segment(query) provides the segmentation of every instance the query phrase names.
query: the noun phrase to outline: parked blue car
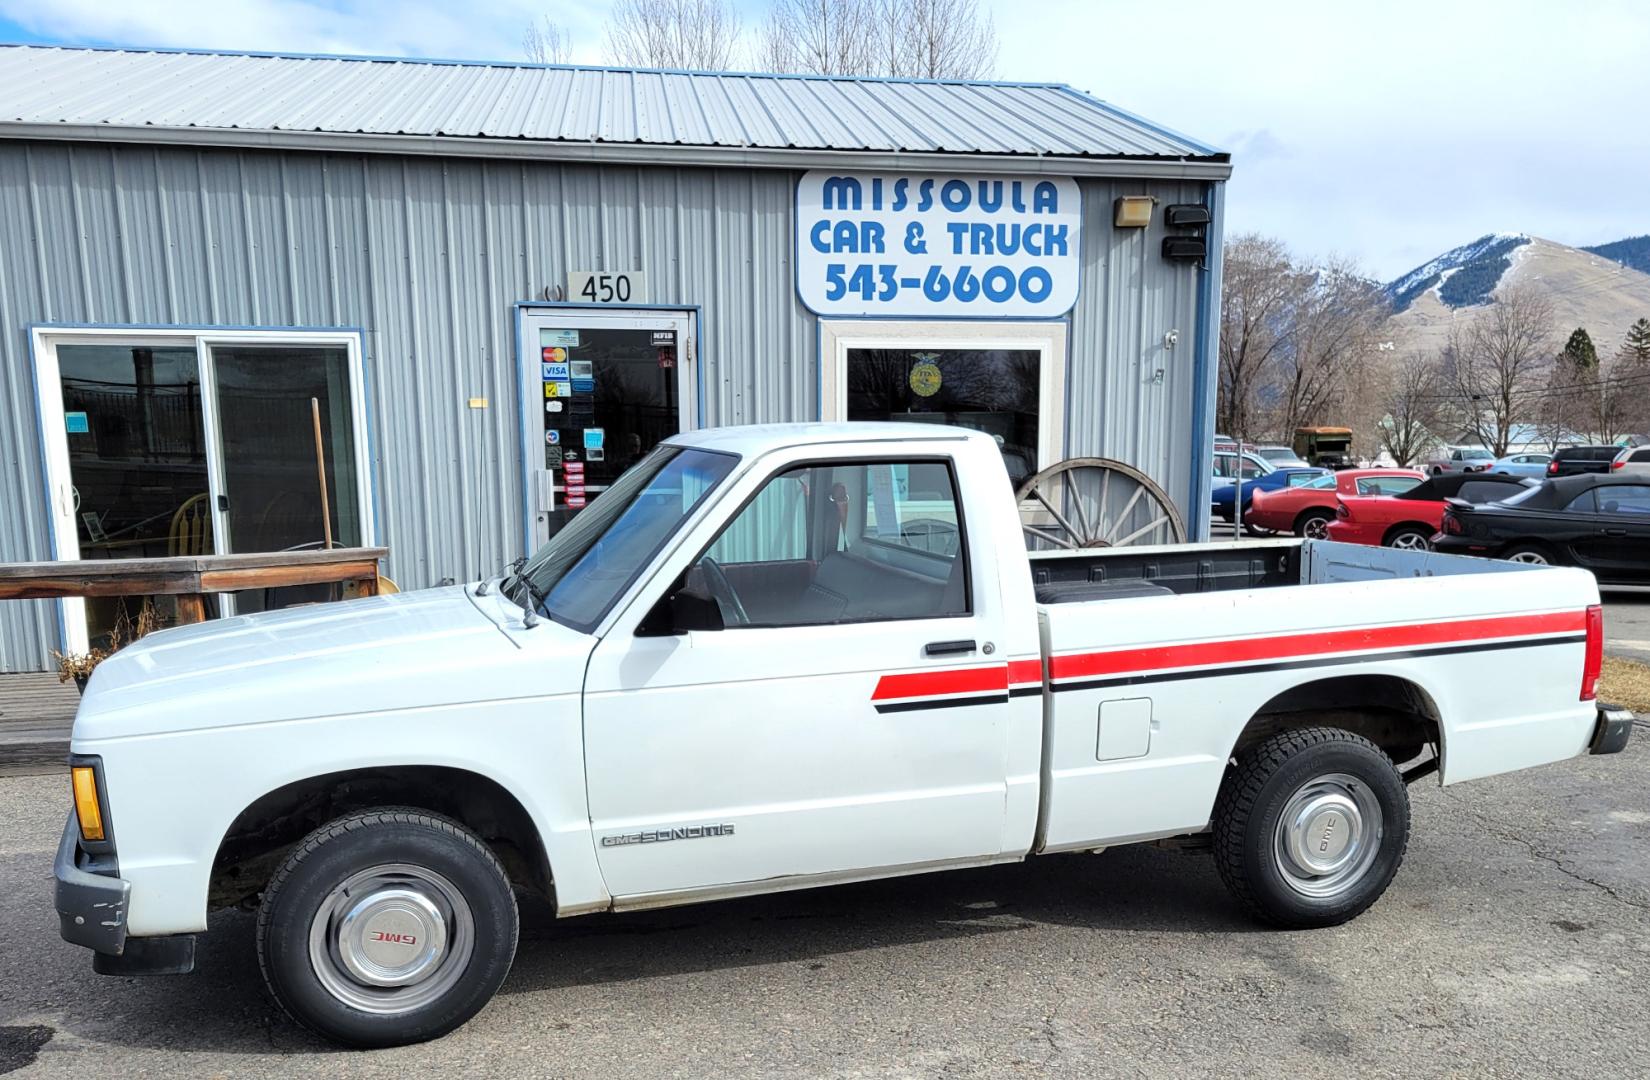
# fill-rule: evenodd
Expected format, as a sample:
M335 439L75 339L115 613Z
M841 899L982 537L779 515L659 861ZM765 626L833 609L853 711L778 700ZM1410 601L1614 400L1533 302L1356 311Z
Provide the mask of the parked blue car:
M1496 460L1484 471L1495 473L1502 473L1517 476L1546 477L1551 455L1540 453L1509 454Z
M1284 467L1266 475L1242 483L1242 506L1245 513L1249 510L1253 493L1258 490L1274 490L1301 485L1321 476L1329 474L1331 470L1314 467ZM1231 523L1234 519L1234 501L1238 485L1230 484L1213 491L1211 500L1214 513L1222 520Z

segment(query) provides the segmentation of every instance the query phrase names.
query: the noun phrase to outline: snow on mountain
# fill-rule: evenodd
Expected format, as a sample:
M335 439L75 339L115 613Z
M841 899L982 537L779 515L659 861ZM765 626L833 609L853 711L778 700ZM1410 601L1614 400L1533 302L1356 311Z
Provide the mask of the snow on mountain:
M1392 325L1397 350L1435 352L1444 347L1452 330L1475 318L1498 292L1512 284L1529 285L1545 295L1554 311L1555 350L1575 327L1586 328L1602 356L1613 354L1632 322L1639 318L1650 318L1650 276L1607 257L1524 234L1491 234L1445 253L1384 287L1396 310Z
M1485 302L1502 274L1511 265L1507 255L1518 247L1529 243L1531 238L1525 234L1493 233L1451 250L1418 267L1387 285L1386 291L1396 311L1404 311L1419 296L1435 288L1441 300L1452 308Z

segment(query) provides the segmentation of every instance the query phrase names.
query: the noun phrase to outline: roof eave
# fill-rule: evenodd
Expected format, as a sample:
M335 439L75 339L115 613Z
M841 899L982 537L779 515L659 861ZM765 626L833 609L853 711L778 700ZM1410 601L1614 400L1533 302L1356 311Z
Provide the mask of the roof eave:
M978 154L876 150L836 150L560 141L479 137L145 126L132 128L100 124L0 122L0 138L19 140L121 142L203 147L227 147L622 164L787 169L827 168L899 171L952 171L965 164L969 172L995 174L1022 173L1120 178L1226 180L1232 173L1228 154L1183 157Z

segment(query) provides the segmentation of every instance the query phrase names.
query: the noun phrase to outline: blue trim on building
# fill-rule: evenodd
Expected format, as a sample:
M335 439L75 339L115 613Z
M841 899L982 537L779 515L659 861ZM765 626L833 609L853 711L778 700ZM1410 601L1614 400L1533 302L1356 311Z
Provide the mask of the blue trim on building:
M1211 222L1205 234L1213 241L1203 267L1199 269L1193 394L1191 491L1189 540L1208 541L1211 521L1212 475L1214 443L1214 421L1218 391L1218 347L1221 317L1225 191L1223 182L1212 182L1207 185L1205 204L1210 210Z

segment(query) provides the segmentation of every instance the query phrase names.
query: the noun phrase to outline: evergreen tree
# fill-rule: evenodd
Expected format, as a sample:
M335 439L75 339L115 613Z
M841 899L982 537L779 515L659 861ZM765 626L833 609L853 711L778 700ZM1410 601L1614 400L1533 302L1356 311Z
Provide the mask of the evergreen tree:
M1627 333L1624 348L1625 355L1642 364L1650 365L1650 319L1640 318L1632 324Z
M1571 334L1559 357L1568 362L1570 369L1581 375L1589 375L1596 372L1598 367L1598 356L1589 336L1584 328L1578 328Z

